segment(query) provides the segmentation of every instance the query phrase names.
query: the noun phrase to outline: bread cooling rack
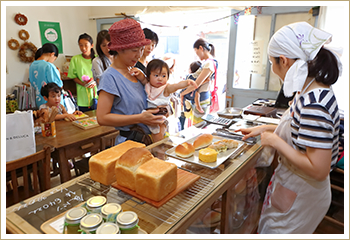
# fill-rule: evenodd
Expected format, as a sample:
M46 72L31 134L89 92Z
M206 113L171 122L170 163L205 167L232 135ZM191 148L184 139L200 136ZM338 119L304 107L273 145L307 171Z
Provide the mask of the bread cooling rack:
M197 203L208 193L208 191L214 187L214 183L212 180L202 177L198 180L190 187L186 190L178 194L178 195L171 199L160 208L156 208L127 194L122 191L109 186L106 186L90 179L89 174L86 174L86 178L81 179L75 183L79 185L86 187L94 195L102 195L107 197L108 202L115 202L121 204L127 205L132 208L136 209L161 221L165 223L172 224L182 217Z

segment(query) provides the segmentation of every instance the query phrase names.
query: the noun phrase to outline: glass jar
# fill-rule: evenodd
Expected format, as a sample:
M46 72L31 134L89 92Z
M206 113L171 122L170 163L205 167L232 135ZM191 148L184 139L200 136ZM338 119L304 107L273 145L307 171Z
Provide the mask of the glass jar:
M104 223L97 228L96 233L97 234L120 234L119 226L115 223L108 222Z
M80 224L81 233L84 234L95 234L98 227L103 223L103 219L101 215L97 213L92 213L85 216L85 217L81 219Z
M63 233L70 234L80 234L79 229L80 229L79 224L80 226L80 220L87 214L87 210L85 208L81 207L77 207L68 211L65 215L65 219L64 224Z
M101 214L105 222L111 222L115 223L116 221L117 216L122 210L121 206L117 203L109 203L105 205L101 208Z
M139 221L138 216L135 212L130 211L126 211L121 213L117 216L117 223L121 232L121 234L138 234L138 232L139 226L137 225Z
M101 208L106 204L107 200L104 196L94 196L87 200L86 207L89 213L99 213L101 212Z

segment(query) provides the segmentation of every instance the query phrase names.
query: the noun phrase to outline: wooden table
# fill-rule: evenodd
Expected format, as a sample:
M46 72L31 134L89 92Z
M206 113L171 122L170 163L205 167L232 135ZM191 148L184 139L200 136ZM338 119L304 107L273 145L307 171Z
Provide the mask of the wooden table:
M68 160L82 155L89 152L95 152L100 149L101 141L101 137L110 133L117 131L114 127L105 126L101 126L85 130L75 126L70 122L64 120L56 121L56 137L44 137L40 134L36 134L35 138L37 146L41 146L48 145L52 146L54 149L52 156L59 164L59 168L61 183L63 183L71 179L70 167L68 164ZM95 111L89 111L84 113L90 116L95 116Z

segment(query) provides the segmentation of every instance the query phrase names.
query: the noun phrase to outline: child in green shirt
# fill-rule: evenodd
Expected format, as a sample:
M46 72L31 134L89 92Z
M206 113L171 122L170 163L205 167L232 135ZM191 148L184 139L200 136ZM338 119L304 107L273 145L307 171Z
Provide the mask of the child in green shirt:
M84 112L90 110L92 110L92 106L94 102L94 99L98 99L97 92L96 82L93 81L92 65L92 61L95 57L95 53L93 47L93 40L91 36L85 33L80 35L78 40L80 51L81 49L82 54L76 55L71 59L68 74L68 78L73 79L76 84L77 92L77 104L80 111ZM86 84L82 79L83 74L89 76L93 83Z

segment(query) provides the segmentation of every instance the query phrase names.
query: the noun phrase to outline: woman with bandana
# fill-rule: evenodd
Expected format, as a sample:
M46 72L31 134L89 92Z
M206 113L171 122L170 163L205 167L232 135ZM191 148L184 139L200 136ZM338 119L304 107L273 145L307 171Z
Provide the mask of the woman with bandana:
M313 233L328 211L331 201L331 192L329 174L332 167L336 162L338 154L339 116L337 101L331 87L341 74L342 66L339 58L341 54L339 49L332 49L324 45L331 41L332 35L314 27L305 22L298 22L283 27L272 36L268 46L268 54L272 67L273 72L278 75L284 83L283 92L288 97L297 92L290 107L283 115L278 126L260 126L253 128L236 130L245 134L243 140L252 136L261 135L261 144L265 147L264 151L269 148L277 150L278 156L278 163L267 189L259 223L258 233L281 233L286 234L295 233L300 234Z

